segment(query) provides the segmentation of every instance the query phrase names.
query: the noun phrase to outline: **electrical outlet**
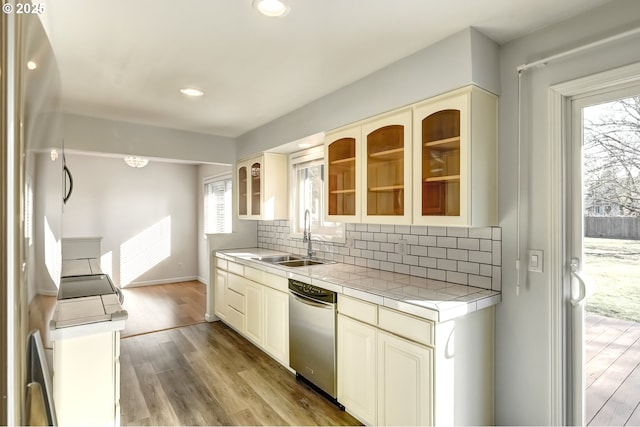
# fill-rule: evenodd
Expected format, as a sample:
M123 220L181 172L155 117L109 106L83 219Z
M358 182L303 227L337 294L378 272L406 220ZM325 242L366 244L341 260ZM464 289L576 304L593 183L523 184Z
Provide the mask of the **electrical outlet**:
M182 262L178 262L177 266L178 270L182 270L183 268L183 264Z
M408 248L408 244L407 240L403 239L402 239L398 241L397 247L398 253L401 255L407 255Z
M347 237L345 243L346 247L351 248L353 248L353 237Z

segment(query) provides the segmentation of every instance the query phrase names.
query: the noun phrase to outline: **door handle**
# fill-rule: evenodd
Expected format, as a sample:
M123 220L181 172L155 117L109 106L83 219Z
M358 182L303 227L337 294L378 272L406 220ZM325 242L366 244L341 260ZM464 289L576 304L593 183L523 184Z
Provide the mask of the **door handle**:
M579 272L580 260L577 258L573 258L570 263L570 275L578 281L579 287L578 297L576 298L573 297L573 287L571 290L571 294L570 301L573 306L579 305L585 298L587 293L587 289L588 285Z
M65 194L63 197L63 203L66 204L70 197L73 190L73 178L69 169L68 168L66 164L66 160L63 153L63 169L65 176L64 180ZM68 190L66 186L67 180L68 177L68 179L69 185Z

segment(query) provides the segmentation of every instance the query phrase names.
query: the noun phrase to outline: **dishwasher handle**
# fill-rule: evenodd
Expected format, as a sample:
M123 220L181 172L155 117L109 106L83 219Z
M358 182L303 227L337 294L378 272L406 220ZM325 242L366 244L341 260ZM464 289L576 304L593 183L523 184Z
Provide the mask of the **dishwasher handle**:
M298 301L304 304L318 308L333 309L334 304L326 302L320 301L310 298L309 298L290 289L289 291L292 296Z

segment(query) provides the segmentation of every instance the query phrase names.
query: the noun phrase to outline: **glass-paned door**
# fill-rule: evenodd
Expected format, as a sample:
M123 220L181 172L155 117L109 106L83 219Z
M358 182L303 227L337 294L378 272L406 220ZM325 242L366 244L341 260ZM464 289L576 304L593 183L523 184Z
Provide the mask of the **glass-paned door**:
M572 423L588 425L640 425L640 306L640 205L640 96L629 96L629 89L573 100L573 125L575 138L570 153L570 203L568 220L571 225L567 257L572 278L570 286L570 307L568 311L571 377Z

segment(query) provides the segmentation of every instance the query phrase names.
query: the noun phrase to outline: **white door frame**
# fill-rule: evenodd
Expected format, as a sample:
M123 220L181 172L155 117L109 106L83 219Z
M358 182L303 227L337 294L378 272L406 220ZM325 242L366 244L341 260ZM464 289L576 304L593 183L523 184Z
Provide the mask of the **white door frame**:
M568 200L570 185L567 160L573 137L571 104L573 99L621 89L640 84L640 63L638 63L555 85L549 88L549 106L548 110L549 132L548 144L549 162L551 175L549 192L550 200L550 301L551 324L550 343L550 393L551 423L555 425L566 425L578 417L583 408L575 408L571 381L571 368L568 358L567 331L570 325L569 293L565 285L570 279L568 264L568 240L571 231L567 216Z

